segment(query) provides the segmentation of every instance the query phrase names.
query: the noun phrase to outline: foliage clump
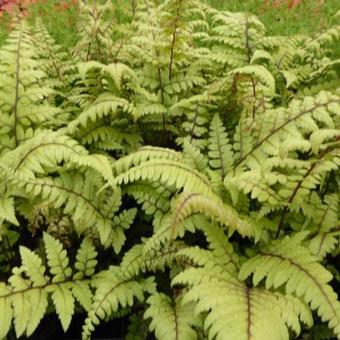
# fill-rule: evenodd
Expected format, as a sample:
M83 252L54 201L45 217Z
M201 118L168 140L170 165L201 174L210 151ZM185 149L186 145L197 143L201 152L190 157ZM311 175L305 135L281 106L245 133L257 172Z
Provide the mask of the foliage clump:
M116 318L130 318L127 339L146 338L150 332L159 340L174 339L323 339L340 338L339 268L335 265L339 258L340 110L339 61L332 52L340 36L340 25L311 36L268 36L264 25L254 15L216 10L196 0L167 0L160 3L147 0L134 2L134 14L130 22L116 26L111 20L111 2L102 5L87 3L80 8L79 42L67 52L55 43L41 22L31 26L20 19L0 51L0 340L8 335L32 336L46 313L57 313L65 333L75 313L84 315L82 338L88 340L98 324Z

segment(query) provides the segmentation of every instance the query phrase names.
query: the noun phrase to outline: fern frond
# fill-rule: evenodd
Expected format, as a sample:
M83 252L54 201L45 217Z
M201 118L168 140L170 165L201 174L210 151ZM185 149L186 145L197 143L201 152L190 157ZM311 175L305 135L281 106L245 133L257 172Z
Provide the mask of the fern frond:
M257 162L262 158L259 151L267 152L270 156L273 151L273 142L275 146L280 140L282 135L287 135L291 134L298 135L292 131L297 128L306 131L314 131L317 127L317 123L326 125L330 127L334 126L332 116L336 114L340 101L338 97L326 92L321 92L317 97L307 97L303 100L299 101L292 101L288 109L278 109L274 111L268 111L268 114L260 118L262 122L259 126L258 134L256 138L256 143L251 150L244 155L240 159L234 166L237 167L246 162L248 158ZM265 119L266 123L262 123ZM279 146L277 150L281 149Z
M208 164L214 169L218 169L223 179L229 171L233 165L233 154L231 146L229 142L228 136L220 118L216 113L213 118L211 122L210 129L210 135L208 147L209 150L208 155L210 159Z
M102 124L90 123L85 128L81 128L74 134L74 138L80 141L81 144L88 146L88 148L96 150L98 149L107 151L110 150L116 150L124 152L131 153L135 151L141 146L141 137L139 133L134 129L122 131L120 125L109 126L106 124Z
M75 268L77 269L77 273L74 274L74 278L77 279L81 279L84 277L90 277L94 274L96 265L97 265L97 259L96 261L97 252L89 239L85 238L81 244L76 256Z
M325 258L327 254L328 254L335 250L339 242L340 230L338 229L333 230L335 231L331 231L320 233L316 236L311 239L308 243L308 247L311 253L319 259L321 260Z
M66 250L64 250L62 245L60 241L54 238L45 232L43 237L45 246L45 250L47 257L48 264L50 269L50 273L54 275L52 281L53 282L65 281L70 278L71 274L71 268L69 267L69 263L67 255Z
M199 193L193 192L189 193L184 193L177 198L172 208L171 227L175 237L176 233L176 226L189 216L199 213L204 215L217 221L233 230L237 230L243 236L248 236L252 234L252 228L247 221L242 220L234 209L228 206L218 199L218 197L211 196L205 196Z
M55 93L49 85L44 72L39 67L39 63L36 59L38 54L34 46L33 37L31 31L23 22L12 32L7 42L8 45L1 49L0 54L0 93L1 97L0 106L0 117L1 125L0 134L3 139L0 145L0 153L12 150L24 141L31 137L36 129L43 127L52 127L60 125L61 122L58 117L60 113L60 109L49 104L47 98Z
M120 265L123 271L128 273L132 276L136 276L140 274L140 272L155 272L158 270L163 270L167 267L170 267L175 260L178 250L186 246L184 243L178 242L171 242L173 243L165 244L163 248L156 252L150 255L144 252L144 244L138 244L133 247L127 252L126 252L122 261Z
M279 241L274 242L268 248L263 250L260 254L250 259L242 265L239 277L244 279L254 272L253 281L255 286L265 277L266 289L277 288L284 284L286 289L286 294L295 294L305 300L313 310L317 310L318 314L323 321L327 321L338 337L340 336L340 305L336 294L328 283L332 279L332 275L323 266L319 264L316 258L312 256L308 249L302 246L301 243L306 234L302 233L289 238L289 236Z
M146 161L156 159L161 159L178 161L182 161L182 155L176 151L166 148L162 148L150 146L144 146L137 150L136 152L132 153L127 156L121 158L114 163L113 167L116 173L120 174L127 171L132 167L137 166Z
M165 215L166 215L170 208L169 196L171 195L171 191L166 188L162 186L153 185L148 183L138 183L129 185L124 188L123 192L134 197L138 204L141 204L141 207L146 214L153 217L152 223L156 231L159 228Z
M73 52L81 61L98 60L102 62L108 61L111 55L111 58L115 47L111 35L114 25L115 19L109 14L113 12L112 2L107 1L102 4L97 4L81 2L80 10L79 14L81 18L78 28L79 40L73 50Z
M236 75L240 78L246 77L250 78L249 82L251 86L253 86L252 82L255 81L256 83L256 92L261 94L266 97L272 98L275 96L276 90L275 80L272 74L264 66L260 65L249 65L238 68L235 68L231 73L231 75Z
M99 194L96 193L103 187L104 183L94 172L88 170L85 174L77 173L64 173L59 177L54 178L50 177L42 178L27 178L18 174L14 174L7 170L10 177L10 181L16 190L20 189L21 194L25 197L35 197L44 201L45 205L58 209L62 208L66 214L70 214L75 227L76 231L81 234L90 229L96 230L99 234L102 244L106 244L112 230L114 224L111 218L118 209L120 204L120 193L119 189L111 190L104 190ZM24 206L22 212L26 214ZM97 188L96 192L92 188Z
M156 252L160 249L166 244L173 240L174 234L171 228L171 215L166 215L163 221L162 219L162 224L146 242L144 248L144 254L152 254ZM178 225L176 229L176 237L179 238L183 237L187 231L194 233L195 231L200 230L204 230L206 226L209 222L205 216L199 214L195 214L187 218Z
M68 257L60 242L49 235L45 233L44 240L47 257L47 268L44 265L40 257L26 247L20 246L20 254L22 262L22 266L13 268L12 274L8 281L8 285L1 283L0 288L0 311L6 313L0 320L1 327L0 332L1 337L5 337L9 331L13 320L15 331L18 338L24 334L29 337L35 330L46 312L49 296L52 300L57 314L65 332L68 328L75 309L75 298L82 304L86 300L91 301L92 294L88 287L90 280L87 278L71 278L71 270ZM48 268L52 276L50 278L46 270Z
M249 64L257 44L264 37L265 29L263 25L257 18L246 13L237 13L213 11L209 11L209 15L211 12L212 27L212 34L210 39L216 47L211 55L213 61L217 62L223 66L227 66L231 68L241 67Z
M155 289L153 278L136 280L124 274L119 267L113 267L105 272L101 272L99 277L94 282L96 290L93 300L93 304L84 323L82 337L82 339L89 339L97 324L108 315L128 306L132 306L135 298L140 301L144 301L144 293L152 293Z
M206 169L208 164L208 161L204 155L200 152L199 148L196 147L189 142L189 138L188 140L187 138L183 140L183 157L184 161L188 164L194 169L203 172L203 174Z
M137 211L137 208L127 209L112 218L113 221L111 222L112 226L106 241L102 244L107 247L112 246L116 254L118 254L126 241L125 230L129 229L133 222L135 218Z
M223 230L217 225L213 223L210 223L202 230L209 244L209 250L210 248L215 259L220 259L219 263L223 265L226 270L232 273L236 273L239 268L239 259L238 255L234 250L232 245L225 234Z
M301 302L297 299L287 298L283 295L275 294L263 289L251 288L248 287L216 266L215 267L191 268L177 275L172 281L172 285L182 285L189 286L188 292L184 294L183 303L189 303L196 302L195 313L207 313L204 323L204 327L208 332L209 339L259 339L289 339L289 335L287 327L293 327L295 331L299 331L299 317L304 321L310 322L311 318L309 310L301 307ZM286 308L289 303L290 307Z
M57 44L47 30L40 18L38 18L35 23L34 30L34 41L37 48L37 53L40 65L43 70L49 78L48 82L52 88L57 90L59 96L63 97L63 107L65 107L67 102L67 95L71 89L71 84L74 80L76 67L75 60L70 55L67 50Z
M115 96L110 93L102 93L90 107L79 115L76 119L69 123L68 130L70 133L74 133L78 126L86 127L89 122L95 122L101 119L110 115L112 119L124 114L125 116L132 117L134 116L135 108L130 102L123 98Z
M44 130L31 139L14 150L8 153L3 156L3 163L12 168L14 172L22 175L28 178L47 173L46 169L54 169L59 164L63 162L68 163L84 156L87 155L87 151L74 140L67 136L59 133L48 130Z
M15 212L15 207L14 198L9 195L4 194L1 198L0 203L0 219L3 221L7 221L15 225L19 225Z
M234 171L227 174L224 183L234 198L238 195L236 191L241 190L246 194L251 193L251 197L262 202L268 202L270 207L284 208L282 220L288 211L297 211L303 207L304 202L308 202L311 192L321 181L326 174L338 168L338 151L330 145L325 145L314 158L308 158L307 160L299 159L296 152L298 150L305 152L311 151L311 143L307 136L311 136L314 131L322 131L334 126L339 105L338 97L326 92L322 92L315 97L306 97L302 100L292 101L288 109L269 110L262 114L257 123L242 131L243 127L237 130L235 138L235 148L240 151L240 159L235 163ZM243 133L251 133L253 137L242 137Z
M200 327L200 318L192 315L193 304L182 304L182 297L180 296L172 298L162 293L159 293L152 295L148 298L147 302L149 306L144 313L144 318L152 318L149 329L154 332L157 339L171 340L175 339L192 340L197 339L197 334L193 328L194 327Z
M186 192L190 192L194 191L204 193L208 195L213 191L207 177L200 173L192 169L183 163L170 160L155 159L143 162L139 165L130 169L124 173L116 176L115 181L116 185L121 185L131 183L140 180L150 180L166 184L169 186L174 186L178 189L182 188Z

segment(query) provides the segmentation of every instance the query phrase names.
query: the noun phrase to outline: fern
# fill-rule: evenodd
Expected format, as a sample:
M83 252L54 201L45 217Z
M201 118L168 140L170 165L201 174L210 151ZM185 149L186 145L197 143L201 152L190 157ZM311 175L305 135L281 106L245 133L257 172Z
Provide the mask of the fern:
M144 162L140 165L131 169L124 173L116 177L115 182L118 185L123 183L127 184L127 183L142 179L144 180L151 179L159 179L163 184L173 185L177 188L182 188L186 191L191 191L195 188L199 192L207 193L208 194L212 192L211 186L208 180L205 176L183 164L182 163L168 160L156 160L158 159Z
M98 325L113 319L130 319L126 339L153 337L160 339L269 339L340 338L340 307L337 292L340 275L336 265L339 254L339 111L339 60L333 50L340 36L337 24L311 36L269 36L260 20L249 13L233 13L214 9L196 0L132 1L131 14L125 12L123 21L114 11L125 11L114 7L109 0L102 4L85 0L79 4L78 41L70 50L56 44L40 20L33 25L19 19L0 52L0 337L33 337L42 319L49 313L56 314L65 333L77 313L86 313L81 337L89 340Z
M152 318L152 321L150 325L150 329L155 331L155 334L158 339L197 339L197 335L192 326L200 325L200 319L192 317L192 310L193 306L189 304L183 305L182 300L180 296L171 300L172 299L164 294L155 294L150 297L147 302L151 305L146 311L144 315L145 318Z
M262 251L259 255L251 259L242 266L240 273L240 278L246 278L250 273L254 273L253 281L256 286L266 276L265 284L268 290L272 287L276 288L286 283L286 292L289 294L293 293L305 300L305 302L310 304L311 308L317 310L319 315L324 321L328 321L330 328L333 328L336 335L339 336L340 322L339 315L340 305L336 295L332 289L327 283L331 280L332 275L319 264L316 259L310 254L308 250L300 245L304 234L298 234L290 238L287 238L275 243Z
M258 339L265 338L288 339L288 333L287 326L292 327L296 333L300 333L299 318L310 325L312 320L310 313L299 300L292 297L288 297L265 290L250 288L222 268L210 253L205 253L201 250L191 259L202 267L188 269L176 276L173 281L172 285L188 285L190 289L184 296L183 303L197 302L195 313L208 313L205 319L204 326L208 333L209 338L232 339L236 337L242 339ZM195 254L191 251L186 253L190 256ZM206 262L203 260L209 256L210 260ZM270 305L271 309L263 308ZM269 327L268 320L272 320Z
M223 179L232 166L233 158L233 154L229 142L228 137L224 130L222 123L218 115L215 115L211 122L210 133L209 147L209 151L208 155L210 159L209 163L212 168L215 168L220 170L222 178Z
M84 275L80 275L76 278L77 274L72 278L72 270L69 266L69 260L66 252L63 248L60 242L48 234L44 234L44 241L46 249L47 259L47 268L43 263L40 257L27 248L22 246L20 249L20 254L22 261L22 266L14 268L7 284L2 283L1 288L0 302L1 306L0 311L5 314L1 319L1 337L5 337L9 330L13 319L16 334L18 338L24 334L30 337L39 324L46 311L48 304L48 297L51 296L56 311L65 332L68 328L75 309L75 299L86 308L91 300L92 294L89 288L91 273L96 264L95 257L97 255L89 241L84 241L82 247L77 256L78 261L92 270ZM50 275L45 272L48 268ZM89 256L92 260L88 260Z
M83 339L88 339L94 329L94 325L98 324L100 320L105 318L105 316L117 311L119 307L123 307L132 306L134 298L143 301L144 297L144 293L149 292L150 293L155 289L154 284L152 279L142 280L135 280L132 278L123 274L119 268L114 267L106 271L101 273L98 282L94 281L96 292L93 298L93 304L88 313L88 316L84 324L82 336Z
M53 90L46 81L46 75L43 71L39 69L38 52L32 48L33 42L32 31L24 24L20 24L7 40L7 44L1 50L1 62L0 66L1 74L1 100L0 104L1 110L1 128L0 133L2 137L0 152L3 153L16 148L17 146L33 136L34 132L39 126L43 126L47 127L60 124L61 122L57 115L61 112L58 108L51 106L46 99L53 94Z

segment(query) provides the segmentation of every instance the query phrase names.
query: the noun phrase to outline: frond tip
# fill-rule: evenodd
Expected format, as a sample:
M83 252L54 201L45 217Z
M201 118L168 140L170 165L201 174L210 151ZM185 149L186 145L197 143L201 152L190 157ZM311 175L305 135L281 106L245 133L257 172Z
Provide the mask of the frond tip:
M188 217L195 214L200 213L228 227L233 231L236 230L243 236L250 236L252 233L252 228L248 221L242 219L233 208L223 203L218 197L213 195L208 196L198 193L193 192L189 193L184 193L179 196L175 202L172 209L171 224L171 228L174 234L175 234L176 227Z

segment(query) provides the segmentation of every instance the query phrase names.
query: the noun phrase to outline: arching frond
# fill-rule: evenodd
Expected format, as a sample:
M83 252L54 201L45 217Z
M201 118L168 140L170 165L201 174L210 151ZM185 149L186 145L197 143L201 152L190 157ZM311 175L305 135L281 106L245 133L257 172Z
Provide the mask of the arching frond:
M339 336L340 324L339 314L340 308L340 304L336 294L328 283L332 279L332 275L323 266L318 263L316 258L310 254L309 250L301 245L304 233L289 238L289 237L275 242L267 248L263 250L259 255L252 258L242 265L239 278L244 279L252 273L254 273L253 282L256 286L264 277L267 289L279 287L284 284L286 289L287 294L294 294L304 299L306 303L310 304L311 308L317 311L322 320L329 322L329 327L333 329L336 335Z
M123 274L119 267L113 267L110 269L101 273L94 283L96 290L93 300L93 305L89 311L83 327L82 339L89 339L96 326L101 320L115 312L117 312L119 308L132 307L135 298L140 301L144 301L144 293L151 293L155 290L154 283L152 278L144 280L135 280L135 279Z

